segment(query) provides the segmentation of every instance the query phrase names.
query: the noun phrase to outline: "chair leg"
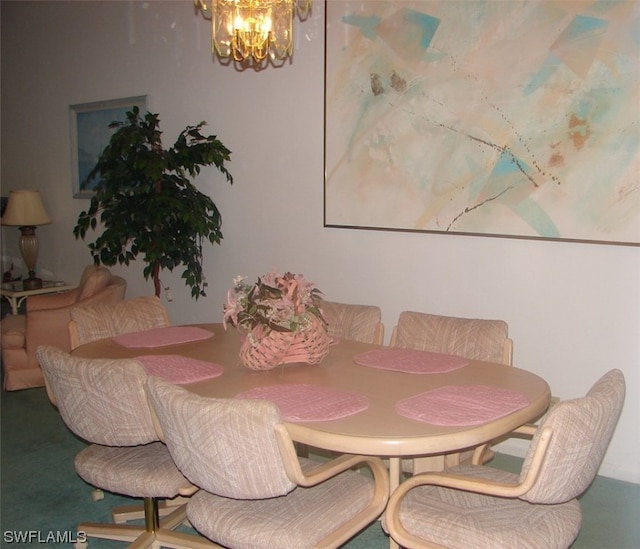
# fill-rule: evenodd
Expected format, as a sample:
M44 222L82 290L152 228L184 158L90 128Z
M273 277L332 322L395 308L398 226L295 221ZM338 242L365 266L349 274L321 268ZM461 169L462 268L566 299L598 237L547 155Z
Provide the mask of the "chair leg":
M218 548L223 549L221 546L203 537L174 531L169 531L162 529L156 534L156 540L162 548L181 549L207 549Z
M138 537L134 542L128 545L128 549L151 549L158 546L156 538L156 532L150 532L146 531Z
M123 524L129 521L144 519L145 515L144 510L144 505L133 505L119 506L112 509L112 519L115 524ZM176 508L188 502L189 498L180 496L174 498L169 500L164 500L158 503L158 508L159 516L162 517L172 513Z
M188 498L175 498L174 505L166 506L164 517L160 520L159 504L157 498L144 498L143 502L145 527L131 525L86 523L78 525L78 531L84 531L88 537L107 539L118 541L130 542L129 549L150 549L154 547L163 547L177 549L208 549L222 547L200 536L172 531L187 520L186 515L186 503L182 500L188 500Z
M78 525L78 531L82 531L90 538L98 538L119 541L132 542L130 548L140 549L148 547L152 547L155 542L155 536L160 526L158 507L158 500L155 498L144 498L143 502L144 510L144 527L131 525L115 524L85 523ZM174 511L176 514L175 522L180 515L179 511L183 509L184 505ZM179 520L174 527L180 524Z
M155 532L158 528L159 524L158 503L157 498L148 498L144 498L145 524L145 530L148 532Z
M186 503L175 509L161 520L158 528L155 533L155 541L159 546L174 549L203 549L220 548L222 547L198 534L188 534L174 531L179 525L187 521L186 512ZM136 549L133 545L129 549Z
M88 538L97 538L104 539L127 542L132 542L145 532L145 528L141 526L125 525L119 525L100 523L80 523L77 528L78 532L84 532Z
M180 506L176 508L169 514L168 514L161 519L159 523L159 529L166 530L172 530L176 528L181 524L187 521L186 512L186 504Z

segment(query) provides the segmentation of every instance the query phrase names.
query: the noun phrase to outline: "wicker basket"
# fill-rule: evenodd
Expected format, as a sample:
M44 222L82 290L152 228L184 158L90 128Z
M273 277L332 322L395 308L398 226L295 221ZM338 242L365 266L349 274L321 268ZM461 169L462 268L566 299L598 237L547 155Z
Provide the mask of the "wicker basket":
M262 326L258 326L252 330L251 334L244 339L240 351L240 359L247 368L254 370L269 370L279 365L296 362L302 362L310 364L318 364L328 353L330 339L321 321L314 317L309 327L302 331L296 332L283 332L271 331L265 335Z

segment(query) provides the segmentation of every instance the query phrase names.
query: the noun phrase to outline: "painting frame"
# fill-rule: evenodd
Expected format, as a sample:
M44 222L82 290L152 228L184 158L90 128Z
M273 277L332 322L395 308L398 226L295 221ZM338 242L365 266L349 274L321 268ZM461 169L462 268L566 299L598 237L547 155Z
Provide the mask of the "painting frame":
M638 98L637 90L624 85L640 79L640 57L637 46L617 53L629 64L616 67L629 71L617 92L626 98L627 111L612 119L610 127L588 127L568 108L594 93L587 78L582 97L562 96L567 112L557 112L558 120L567 119L567 127L558 128L551 138L532 147L535 135L522 135L523 127L503 113L485 111L492 125L502 124L513 133L499 136L507 141L482 142L489 131L474 135L455 127L442 105L456 88L442 86L441 95L434 91L427 99L445 115L441 119L423 117L420 123L430 126L428 147L439 148L440 158L451 156L452 163L477 162L492 176L509 164L508 176L499 180L500 187L485 173L475 181L469 173L458 174L446 169L432 175L438 183L430 183L429 193L420 194L422 181L406 185L405 194L390 188L402 178L383 179L388 166L376 161L375 155L397 159L400 144L416 145L406 140L409 132L392 134L370 116L374 111L376 66L406 67L412 63L435 64L435 54L428 61L412 59L411 44L392 34L399 24L399 16L384 12L393 8L411 10L420 5L422 22L437 28L438 16L462 3L476 26L481 14L473 12L468 2L403 0L392 2L368 2L352 0L334 0L325 4L324 183L323 226L331 228L377 230L640 246L640 109L633 108ZM566 54L560 39L576 31L575 20L593 25L590 35L595 36L592 65L603 65L595 46L601 43L612 46L630 10L640 14L640 9L623 0L605 14L568 13L556 23L566 27L548 46L551 53ZM414 71L380 72L380 98L404 89L402 83L413 83L421 76ZM590 152L616 145L614 160L604 169L601 155L593 160L591 168L577 149L585 135L591 136ZM579 166L574 176L568 169L552 171L554 159L552 148L562 131L568 136L561 145L567 147L567 166ZM467 140L467 149L484 147L484 156L445 148L435 139L446 131L451 144ZM527 171L535 174L534 190L516 202L518 191L511 190L524 181L533 179ZM540 9L558 7L554 2L523 0L524 7ZM394 52L381 54L381 33L375 25L387 32L385 46L399 46ZM579 173L591 185L588 197L579 194ZM489 6L497 13L511 3L492 1L477 6ZM399 106L399 101L385 111L381 107L378 117L389 124L388 114ZM526 97L514 97L501 97L505 103L523 98L521 112L528 115ZM475 74L466 78L481 90L486 83ZM433 197L449 202L433 215ZM589 182L590 170L599 171L603 184ZM419 151L404 173L420 168ZM575 87L560 59L558 72ZM595 27L601 20L607 22L609 37ZM368 141L372 146L355 151L353 145ZM465 177L465 189L456 195L447 185L456 190ZM376 131L354 131L357 123ZM474 222L454 225L463 216ZM512 48L516 55L526 59L522 49ZM622 136L617 145L611 137L614 133ZM420 216L430 222L421 224L414 222ZM476 194L472 200L462 201L470 195L472 188ZM403 28L403 37L416 34ZM443 58L450 53L443 49L438 52ZM549 52L539 58L548 63ZM579 2L563 4L574 9ZM433 91L425 87L425 97ZM613 93L605 99L613 103ZM540 134L548 130L540 124ZM430 157L432 167L438 157ZM404 121L403 130L412 124ZM508 138L513 140L511 153ZM424 33L417 38L424 41Z
M140 95L115 99L70 105L69 109L70 123L72 190L73 198L86 199L92 197L94 193L93 189L98 181L94 180L87 188L82 188L82 183L98 160L100 154L108 143L112 134L115 130L108 127L113 122L118 121L122 122L126 120L126 113L136 106L143 112L146 108L147 95Z

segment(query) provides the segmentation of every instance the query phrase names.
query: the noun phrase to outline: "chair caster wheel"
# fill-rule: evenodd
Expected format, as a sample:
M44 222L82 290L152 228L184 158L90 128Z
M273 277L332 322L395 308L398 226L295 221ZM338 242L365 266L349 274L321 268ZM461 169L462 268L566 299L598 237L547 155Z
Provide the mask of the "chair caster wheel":
M104 492L100 489L94 489L92 492L91 496L93 501L98 501L104 499Z

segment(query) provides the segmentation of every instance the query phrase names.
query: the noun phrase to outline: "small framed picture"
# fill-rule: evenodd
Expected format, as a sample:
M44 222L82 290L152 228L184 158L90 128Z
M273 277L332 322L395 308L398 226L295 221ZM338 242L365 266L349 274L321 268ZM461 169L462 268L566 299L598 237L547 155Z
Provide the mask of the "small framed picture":
M93 189L99 181L99 176L84 187L82 185L97 162L100 155L108 143L115 129L109 128L110 124L114 122L124 122L126 118L126 113L137 105L143 113L145 109L146 95L74 105L70 105L71 150L72 184L73 198L90 198L93 194Z

